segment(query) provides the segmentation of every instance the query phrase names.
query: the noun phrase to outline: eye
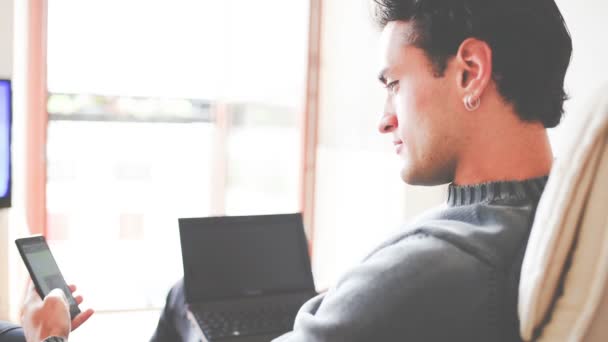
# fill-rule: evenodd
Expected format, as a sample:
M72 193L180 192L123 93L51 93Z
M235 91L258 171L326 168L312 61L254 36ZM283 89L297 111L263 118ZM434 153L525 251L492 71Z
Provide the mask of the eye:
M394 81L392 82L391 82L386 85L386 89L387 89L392 92L394 92L399 83L399 81Z

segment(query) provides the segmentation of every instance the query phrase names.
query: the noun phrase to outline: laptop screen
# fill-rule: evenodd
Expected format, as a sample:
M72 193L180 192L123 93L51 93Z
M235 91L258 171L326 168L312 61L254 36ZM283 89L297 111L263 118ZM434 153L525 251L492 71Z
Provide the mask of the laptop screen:
M214 299L309 290L314 291L307 246L300 214L279 215L180 219L179 223L184 267L184 277L187 301L192 302L207 299Z

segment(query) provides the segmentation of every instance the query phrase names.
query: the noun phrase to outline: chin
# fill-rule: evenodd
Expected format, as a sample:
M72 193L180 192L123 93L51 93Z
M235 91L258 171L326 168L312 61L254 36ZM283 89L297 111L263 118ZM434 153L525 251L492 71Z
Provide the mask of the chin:
M403 181L407 184L415 186L416 185L424 185L422 182L421 177L415 172L415 168L412 167L406 163L402 168L400 172L400 176Z
M413 175L405 170L401 170L401 179L407 184L414 186L423 185L427 185L420 178Z
M414 186L434 186L449 183L453 180L445 175L449 174L443 170L438 170L430 168L414 167L413 165L406 163L401 170L400 176L403 181L408 184Z

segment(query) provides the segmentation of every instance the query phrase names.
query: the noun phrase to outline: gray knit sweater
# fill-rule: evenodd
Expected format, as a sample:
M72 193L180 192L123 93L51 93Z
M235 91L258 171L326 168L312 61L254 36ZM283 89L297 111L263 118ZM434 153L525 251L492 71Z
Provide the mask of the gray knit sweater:
M395 237L384 243L341 279L334 288L306 303L298 313L293 331L276 339L275 342L298 342L417 341L425 342L440 341L520 341L517 313L517 296L520 270L536 207L547 180L543 177L524 181L487 183L473 186L450 186L446 205L423 215L407 226Z

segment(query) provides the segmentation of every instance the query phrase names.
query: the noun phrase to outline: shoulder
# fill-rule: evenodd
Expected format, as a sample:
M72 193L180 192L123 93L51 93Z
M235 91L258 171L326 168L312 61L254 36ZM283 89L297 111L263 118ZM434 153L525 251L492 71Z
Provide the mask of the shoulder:
M430 341L435 340L433 327L441 326L443 332L468 338L471 333L485 335L493 314L496 295L492 268L461 248L447 241L422 231L416 231L376 251L361 264L346 275L338 285L334 294L327 297L320 310L344 307L345 302L349 303L348 312L363 312L365 317L361 321L369 320L373 326L391 331L399 330L401 335Z
M360 295L369 299L371 305L386 307L400 303L406 303L409 308L416 307L421 310L452 310L456 312L469 306L458 306L469 300L488 303L495 285L494 269L477 257L458 246L434 235L419 230L411 233L377 250L359 265L346 274L337 285L335 289L339 293L350 293Z
M368 258L375 256L379 252L387 250L396 251L395 247L406 244L418 245L411 237L423 236L432 237L444 243L433 243L433 239L428 239L430 243L423 243L422 252L426 254L448 250L455 248L459 250L456 255L467 255L476 259L480 262L496 269L508 269L528 239L533 217L532 207L528 205L510 207L490 205L477 205L464 208L442 208L429 212L405 227L395 236L378 247Z
M393 274L390 278L378 278L379 283L384 280L391 281L395 278L406 280L408 284L435 282L440 281L455 285L463 281L467 282L477 280L482 277L487 277L492 270L491 266L465 246L433 234L421 228L414 231L378 249L361 264L361 272L369 271L373 273L379 272L384 273L389 272Z

